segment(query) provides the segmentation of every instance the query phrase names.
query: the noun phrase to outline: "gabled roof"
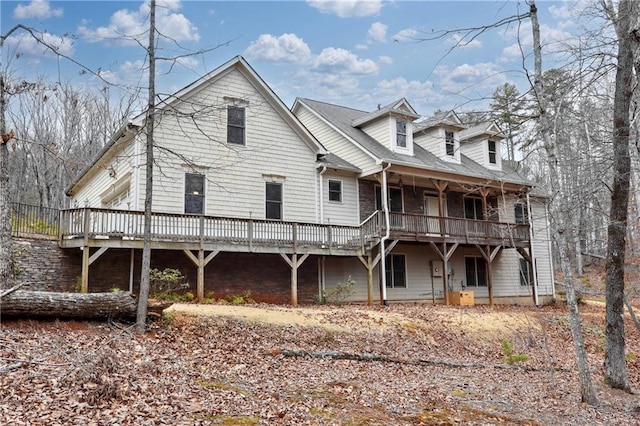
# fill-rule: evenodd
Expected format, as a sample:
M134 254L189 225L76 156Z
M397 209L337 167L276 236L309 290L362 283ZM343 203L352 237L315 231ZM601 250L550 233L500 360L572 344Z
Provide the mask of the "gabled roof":
M358 127L364 124L371 122L380 117L394 113L414 120L420 117L404 97L383 107L378 106L378 109L371 112L356 119L352 124L354 127Z
M508 182L532 187L532 183L520 176L512 170L504 167L502 171L487 169L461 153L461 164L443 161L435 155L418 145L414 144L414 156L394 152L387 148L362 130L353 126L353 122L370 113L359 110L298 97L295 102L293 110L299 107L307 108L327 124L335 129L340 133L350 142L362 150L378 163L386 162L398 165L413 167L424 170L429 170L494 181Z
M415 123L415 128L414 133L416 133L430 128L437 127L449 127L456 128L460 130L467 128L462 122L458 116L454 111L449 111L447 112L442 112L430 117Z
M326 154L326 150L287 107L275 93L247 62L242 56L236 56L204 76L186 86L182 89L159 102L155 107L159 109L169 108L227 73L235 69L242 73L247 79L266 100L269 104L310 148L315 153L319 155ZM66 191L66 195L72 195L75 188L88 174L95 164L114 147L116 143L122 140L123 130L121 129L116 133L88 167L76 176ZM126 124L123 129L139 131L145 126L146 111L132 119L130 123Z
M325 166L329 168L361 174L362 170L332 153L326 153L328 154L319 156L317 162L319 166Z
M460 132L459 136L461 140L466 140L476 138L482 136L492 137L502 139L506 138L505 137L502 131L496 123L492 121L486 121L473 126Z

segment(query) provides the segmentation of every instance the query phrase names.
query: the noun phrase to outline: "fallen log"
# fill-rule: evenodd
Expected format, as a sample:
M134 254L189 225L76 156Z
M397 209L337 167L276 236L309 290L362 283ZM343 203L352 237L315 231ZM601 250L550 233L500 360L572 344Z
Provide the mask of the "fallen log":
M0 298L0 316L75 318L90 319L119 318L131 318L136 316L137 301L134 295L128 292L90 293L66 293L31 291L14 291Z

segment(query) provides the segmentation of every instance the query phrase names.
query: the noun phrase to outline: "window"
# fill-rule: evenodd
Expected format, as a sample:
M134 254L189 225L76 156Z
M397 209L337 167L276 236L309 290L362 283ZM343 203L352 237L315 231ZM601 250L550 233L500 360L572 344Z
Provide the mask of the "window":
M342 182L335 180L328 180L328 189L329 193L328 195L329 201L338 202L342 202Z
M201 174L185 173L185 196L184 209L185 213L200 214L204 214L204 175Z
M403 212L403 208L402 189L393 187L389 187L388 190L389 194L388 203L389 211L394 212ZM376 210L382 210L382 204L381 189L380 185L375 187L376 193Z
M466 283L467 287L487 287L487 267L486 262L484 258L478 257L466 257L465 261Z
M494 165L497 164L497 145L496 141L492 140L488 140L488 149L489 163Z
M482 201L480 198L472 197L464 197L464 213L466 219L483 220L483 212Z
M518 224L525 224L529 223L528 210L526 204L522 203L518 203L516 204L515 205L515 222Z
M454 132L452 131L445 131L445 141L446 155L450 156L454 156L455 154L455 147Z
M229 106L227 110L228 115L227 120L227 142L232 144L245 145L245 108Z
M128 187L126 190L117 195L106 204L106 208L111 209L124 209L126 203L128 203L130 193Z
M274 182L266 182L266 188L265 192L266 196L265 215L266 219L282 220L282 184Z
M520 285L523 286L529 286L531 285L530 276L530 272L529 263L526 259L522 258L519 259L520 269L519 267L520 273Z
M396 145L399 147L406 148L407 146L407 125L406 121L397 120L396 123Z
M406 277L406 262L405 255L401 254L390 254L385 258L386 276L386 287L391 288L407 288Z

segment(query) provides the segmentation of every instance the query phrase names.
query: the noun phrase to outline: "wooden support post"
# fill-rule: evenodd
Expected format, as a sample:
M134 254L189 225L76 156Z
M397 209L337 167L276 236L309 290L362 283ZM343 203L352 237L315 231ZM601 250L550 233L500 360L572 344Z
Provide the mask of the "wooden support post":
M367 304L372 307L373 303L373 272L374 264L372 256L370 251L366 259L363 256L359 255L358 258L363 265L367 270Z
M297 253L292 254L291 259L285 254L281 253L280 255L286 263L290 266L291 270L291 306L297 306L298 302L297 285L298 287L298 276L297 274L299 266L307 259L309 255L308 253L298 258Z
M129 287L129 292L133 294L134 274L134 267L135 253L135 249L131 248L130 261L130 266Z
M89 263L90 251L89 247L85 245L82 249L82 256L81 289L81 293L88 293L88 285Z
M202 249L198 250L198 258L189 250L184 249L183 251L192 262L196 265L197 269L197 281L196 288L198 303L202 303L204 300L204 292L205 282L204 269L206 266L219 252L218 250L211 251L205 258L205 251Z

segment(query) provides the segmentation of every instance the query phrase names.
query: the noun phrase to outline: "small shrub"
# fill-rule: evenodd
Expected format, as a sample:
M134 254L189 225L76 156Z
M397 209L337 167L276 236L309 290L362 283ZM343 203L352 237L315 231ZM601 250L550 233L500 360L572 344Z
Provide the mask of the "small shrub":
M337 305L341 305L342 304L357 292L357 285L355 281L349 276L345 282L339 284L335 287L327 291L325 298L325 302Z
M230 303L235 305L248 304L254 304L255 302L251 297L251 292L248 290L239 295L235 294L227 295L226 300Z
M112 287L109 291L113 293L117 293L121 291L120 288L116 287Z
M183 294L183 299L188 302L190 302L194 300L195 299L195 295L190 291L188 291Z
M180 270L176 269L166 268L161 271L155 268L150 270L149 277L149 298L172 300L165 297L171 293L172 293L189 288L189 284L185 279Z
M512 365L516 364L520 362L525 362L529 360L529 356L525 354L516 354L513 349L513 344L507 340L503 340L501 343L503 353L505 356L504 360L507 364Z
M325 290L320 293L322 294L318 294L314 295L314 303L316 304L323 305L327 303L326 294Z

